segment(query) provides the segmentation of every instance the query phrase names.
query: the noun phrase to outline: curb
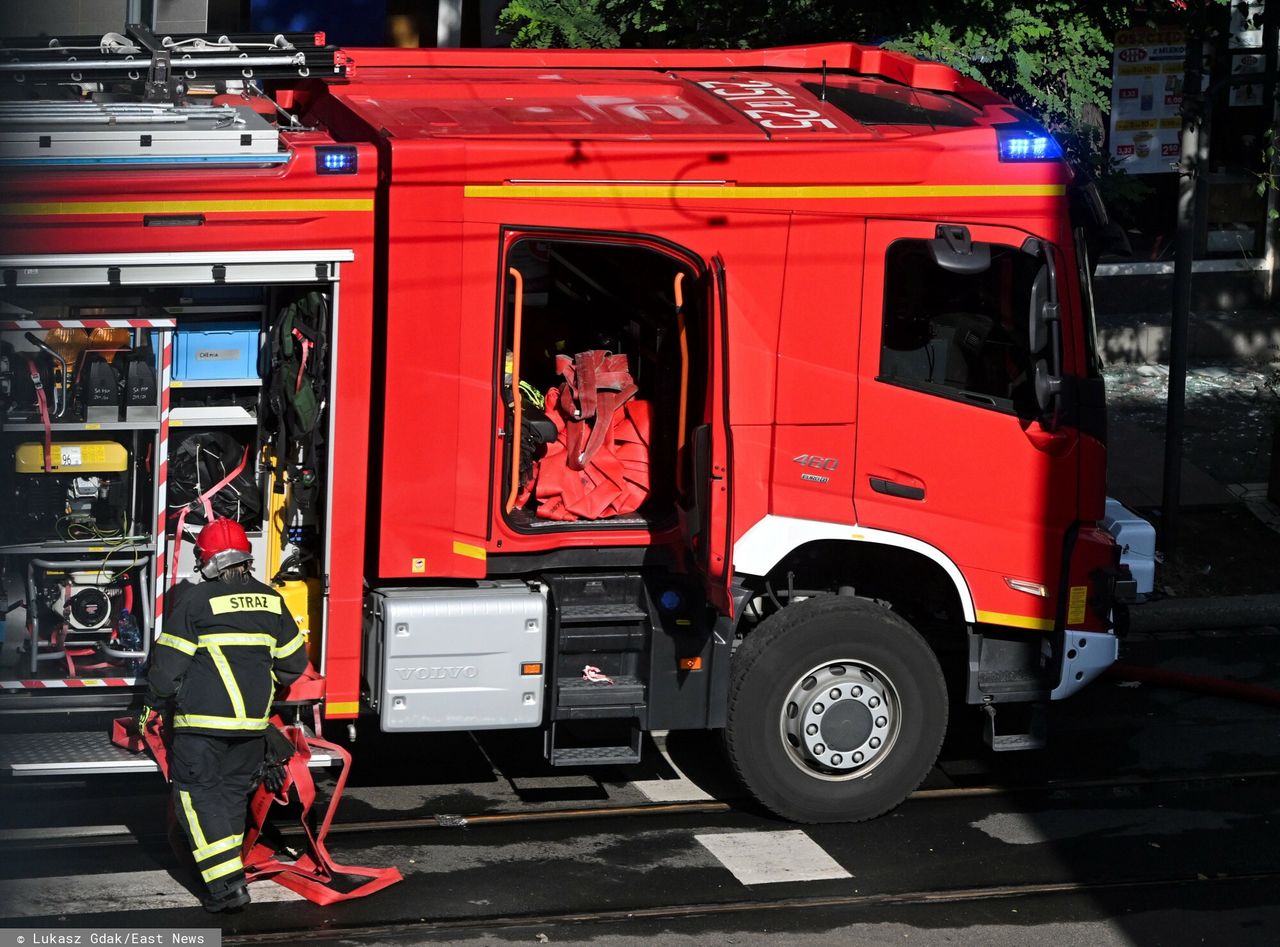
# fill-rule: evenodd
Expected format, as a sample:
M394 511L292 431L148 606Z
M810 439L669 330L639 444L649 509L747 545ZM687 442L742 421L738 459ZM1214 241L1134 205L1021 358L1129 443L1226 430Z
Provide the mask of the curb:
M1280 593L1243 596L1194 598L1167 598L1130 606L1130 628L1132 632L1151 633L1274 625L1280 625Z

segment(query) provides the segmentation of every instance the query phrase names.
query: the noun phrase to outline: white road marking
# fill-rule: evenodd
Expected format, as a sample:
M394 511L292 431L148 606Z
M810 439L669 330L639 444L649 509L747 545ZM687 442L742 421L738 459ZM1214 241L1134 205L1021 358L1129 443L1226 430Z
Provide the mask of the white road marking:
M663 759L678 776L674 779L659 779L634 781L630 784L653 803L670 803L704 801L713 801L714 797L690 780L673 761L665 746L665 739L660 739L655 734L655 743Z
M656 803L670 803L704 801L712 801L713 797L681 774L680 778L635 781L631 784L649 800Z
M695 835L696 840L712 853L744 885L848 878L853 877L802 830L750 832Z
M200 908L199 900L167 872L162 870L4 880L0 882L0 901L7 917L62 916L156 910L167 908ZM250 890L254 903L266 903L305 900L302 896L270 880L251 884Z

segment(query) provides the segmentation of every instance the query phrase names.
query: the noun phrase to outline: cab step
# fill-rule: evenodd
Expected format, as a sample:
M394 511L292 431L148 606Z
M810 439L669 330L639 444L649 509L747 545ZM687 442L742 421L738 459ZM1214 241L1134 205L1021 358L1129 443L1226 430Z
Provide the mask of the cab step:
M1044 706L1040 704L1019 704L1005 707L1014 717L1014 724L1005 732L999 732L997 725L997 704L986 704L983 708L985 712L984 741L994 752L1037 750L1047 746L1047 724Z
M557 680L557 709L565 712L557 715L560 719L595 716L633 716L645 707L645 684L633 676L612 677L612 683L587 681L581 678L565 678ZM608 709L609 713L591 713Z
M547 735L547 760L554 766L583 766L628 765L640 762L642 733L638 726L620 727L614 722L613 726L582 729L571 725L573 733L566 733L566 725L553 723Z
M548 577L555 625L552 659L554 674L546 749L548 761L557 766L623 764L640 761L640 737L647 723L649 653L652 645L653 619L647 589L640 573L617 574L567 574Z

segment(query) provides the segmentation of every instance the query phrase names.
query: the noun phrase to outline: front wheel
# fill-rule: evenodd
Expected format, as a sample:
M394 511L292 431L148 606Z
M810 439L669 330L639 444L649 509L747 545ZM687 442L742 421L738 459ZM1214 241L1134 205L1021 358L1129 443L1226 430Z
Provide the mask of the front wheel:
M932 650L910 624L889 610L868 600L830 595L790 605L760 624L735 653L725 738L730 760L743 783L759 802L778 815L799 822L861 821L881 814L898 805L922 782L936 759L946 730L948 701L942 673Z

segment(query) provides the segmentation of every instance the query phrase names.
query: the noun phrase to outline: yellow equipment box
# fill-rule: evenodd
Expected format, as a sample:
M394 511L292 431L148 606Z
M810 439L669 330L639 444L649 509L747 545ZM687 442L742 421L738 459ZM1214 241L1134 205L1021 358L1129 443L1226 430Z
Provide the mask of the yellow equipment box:
M127 471L129 463L128 454L125 446L115 441L77 441L51 444L51 473L70 473L83 474ZM15 472L35 474L45 473L45 448L43 443L27 442L18 445L15 458Z
M319 626L321 619L322 599L322 585L320 580L315 578L285 580L275 586L284 600L285 606L294 619L307 642L309 657L316 668L320 668L320 643Z

